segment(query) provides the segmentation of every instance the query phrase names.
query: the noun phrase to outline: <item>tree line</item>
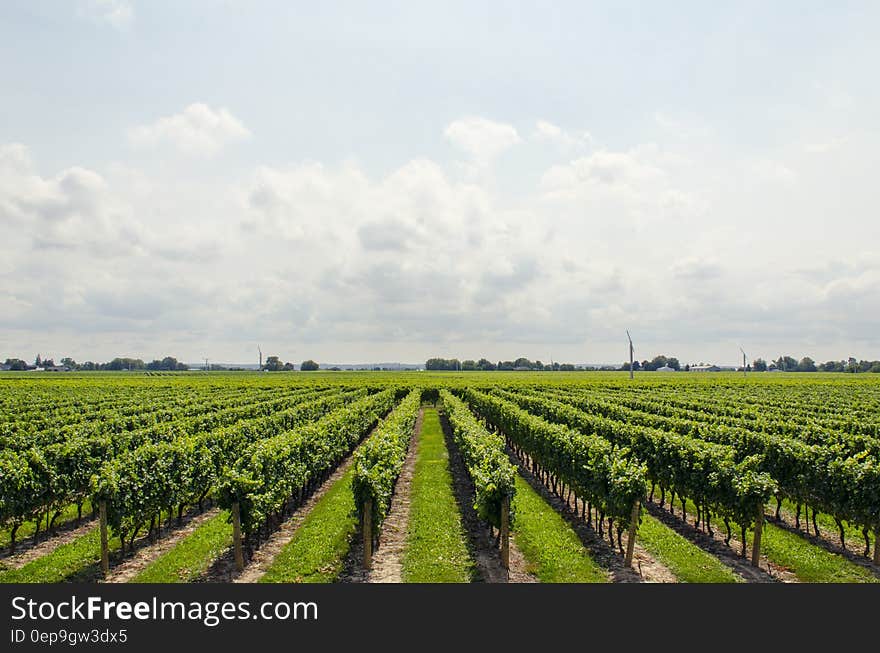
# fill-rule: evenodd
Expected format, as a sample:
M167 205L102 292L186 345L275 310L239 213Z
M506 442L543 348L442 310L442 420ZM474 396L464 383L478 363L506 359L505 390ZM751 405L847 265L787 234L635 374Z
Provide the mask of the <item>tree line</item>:
M32 364L18 358L7 358L3 366L10 371L24 371L42 369L64 368L71 371L186 371L190 369L188 365L171 356L146 362L140 358L117 357L108 362L98 363L91 361L79 363L70 357L62 358L58 364L51 358L43 359L39 353ZM282 362L278 356L269 356L263 365L263 370L270 371L292 371L296 369L296 365L289 362ZM298 368L302 371L314 371L319 369L319 364L310 359L302 362ZM244 368L229 367L215 364L211 364L207 369L214 371L228 371L243 370Z
M545 364L539 360L533 361L526 358L519 358L513 361L499 361L495 363L483 358L476 361L468 359L461 361L456 358L448 359L436 358L426 360L425 369L431 371L520 371L524 370L533 371L572 371L585 368L576 368L574 364L556 362Z

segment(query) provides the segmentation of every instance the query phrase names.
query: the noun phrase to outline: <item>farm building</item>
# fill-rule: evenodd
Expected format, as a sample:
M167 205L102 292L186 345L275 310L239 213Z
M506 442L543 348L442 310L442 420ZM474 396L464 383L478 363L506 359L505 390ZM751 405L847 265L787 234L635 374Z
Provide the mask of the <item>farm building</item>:
M690 371L697 372L720 372L721 368L716 365L698 365L690 367Z
M656 369L655 371L660 372L673 372L677 371L673 368L668 366L669 365L665 365L661 367Z

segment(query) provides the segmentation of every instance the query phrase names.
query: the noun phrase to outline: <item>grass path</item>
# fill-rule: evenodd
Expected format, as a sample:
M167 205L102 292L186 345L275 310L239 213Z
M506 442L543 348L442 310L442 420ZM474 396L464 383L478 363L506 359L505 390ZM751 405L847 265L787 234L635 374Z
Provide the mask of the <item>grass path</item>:
M416 583L469 582L474 579L475 565L468 552L466 535L453 491L449 457L436 408L426 408L420 433L412 487L409 519L402 568L403 581Z
M78 514L76 504L70 504L62 509L49 533L49 538L53 537L62 530L70 527L76 522ZM30 544L27 539L32 537L36 529L36 521L27 521L20 526L16 533L16 547L26 548ZM9 548L11 541L11 528L0 529L0 550ZM82 513L83 521L91 518L91 502L87 499L83 502ZM43 521L39 537L42 542L46 537L46 532L42 528L46 526Z
M526 560L530 572L535 574L541 583L601 583L609 581L609 575L592 559L576 533L564 520L519 474L516 481L516 522L513 529L513 538Z
M276 556L259 582L264 583L325 583L335 581L343 569L352 540L358 529L358 524L351 485L354 469L350 468L334 483L315 504L289 542Z
M667 566L680 582L693 583L735 583L741 580L733 571L714 556L704 551L646 512L643 513L636 541L662 563Z
M799 534L790 532L766 520L762 534L761 556L779 571L792 574L797 582L814 583L876 583L880 580L867 569L845 558L809 541ZM741 549L740 527L731 521L733 536L731 544L737 550ZM696 506L688 499L687 504L688 513L691 520L696 513ZM750 528L747 532L748 552L750 556L754 533ZM676 500L676 516L680 515L681 501ZM716 524L716 537L720 535L724 528ZM762 566L766 569L766 561Z
M205 520L190 534L176 543L173 547L158 557L127 582L140 583L177 583L193 581L203 574L214 560L232 545L232 527L229 521L229 512L221 509L216 515Z
M0 583L53 583L69 581L95 581L100 574L101 547L100 542L100 530L96 525L83 535L56 548L50 553L30 561L21 567L0 572ZM109 543L111 552L119 549L119 538L111 538Z

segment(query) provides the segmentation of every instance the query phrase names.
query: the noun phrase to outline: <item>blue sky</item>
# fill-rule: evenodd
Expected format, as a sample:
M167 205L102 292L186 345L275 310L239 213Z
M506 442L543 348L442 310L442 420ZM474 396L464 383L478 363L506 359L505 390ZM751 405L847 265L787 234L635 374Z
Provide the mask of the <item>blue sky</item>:
M0 262L0 356L67 355L85 359L127 355L246 361L257 344L287 359L420 361L431 354L597 361L622 360L621 333L631 328L645 357L664 352L690 361L734 362L741 343L752 356L880 357L880 262L876 182L880 101L874 66L879 59L877 3L409 3L163 2L86 0L67 2L5 2L0 10L0 224L8 252Z

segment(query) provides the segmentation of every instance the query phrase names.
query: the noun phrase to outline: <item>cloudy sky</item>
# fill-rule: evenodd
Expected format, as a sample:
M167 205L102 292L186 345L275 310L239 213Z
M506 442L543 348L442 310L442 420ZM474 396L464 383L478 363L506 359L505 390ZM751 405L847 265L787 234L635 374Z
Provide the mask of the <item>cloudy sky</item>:
M432 355L593 362L623 361L626 329L633 331L639 359L666 352L687 361L736 362L740 344L751 356L880 357L880 130L879 3L773 2L707 3L254 2L250 1L5 0L0 15L0 357L46 355L102 360L118 355L243 362L256 357L256 345L287 360L419 362Z

